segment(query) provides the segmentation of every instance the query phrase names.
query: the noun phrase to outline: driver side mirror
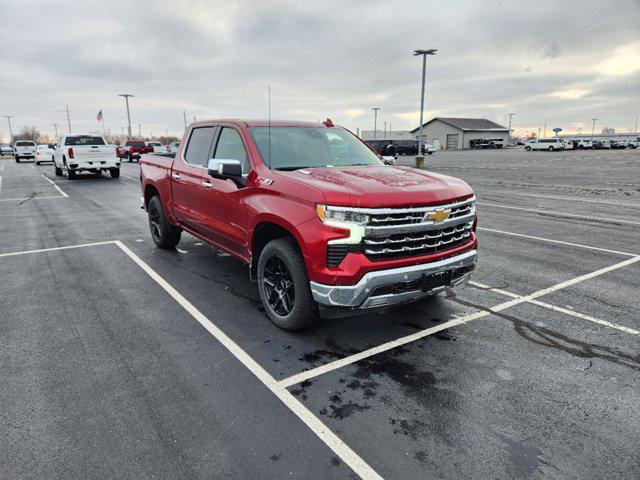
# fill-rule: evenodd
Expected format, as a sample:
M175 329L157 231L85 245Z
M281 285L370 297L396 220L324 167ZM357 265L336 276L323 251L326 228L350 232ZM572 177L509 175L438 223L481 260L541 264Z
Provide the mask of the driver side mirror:
M214 178L225 179L223 180L230 179L240 188L245 186L246 180L242 175L242 165L240 160L232 159L209 159L207 166L207 170L209 175Z

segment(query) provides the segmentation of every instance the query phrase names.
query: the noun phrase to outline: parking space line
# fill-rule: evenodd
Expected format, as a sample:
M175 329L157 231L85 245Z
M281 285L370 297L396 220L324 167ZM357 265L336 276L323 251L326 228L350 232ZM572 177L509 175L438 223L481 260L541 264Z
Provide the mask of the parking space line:
M54 182L45 175L43 173L42 176L46 180L53 185L60 194L65 197L68 197L68 194L67 194Z
M483 227L478 227L476 229L490 232L519 237L559 244L563 245L604 252L634 257L639 254L636 254L609 249L579 244L557 240L517 233Z
M626 206L640 208L640 203L631 203L597 200L579 197L575 197L555 195L535 194L526 193L518 192L510 192L508 193L501 193L502 196L511 196L509 195L522 196L536 198L554 199L561 200L572 201L584 203L590 203L606 205L617 206Z
M589 216L562 212L528 208L481 202L477 202L476 204L486 206L500 208L538 213L563 217L582 219L589 220L594 220L607 223L619 224L621 223L625 224L640 225L640 222L626 220Z
M175 300L253 374L297 416L316 435L344 462L358 475L364 479L381 479L382 477L325 425L310 411L237 344L213 323L153 269L120 241L113 242Z
M420 339L442 330L469 322L509 308L533 300L537 298L609 272L632 264L640 261L640 256L636 256L622 262L567 280L552 286L532 293L528 295L515 298L487 309L463 316L441 324L383 344L306 371L294 375L279 381L280 386L288 387L359 361Z
M90 243L65 246L54 247L34 250L29 250L7 253L0 254L0 258L5 257L9 257L22 255L35 253L39 253L64 250L80 248L94 246L110 244L116 243L116 241L110 240L111 241L96 242Z
M604 326L616 329L634 335L640 335L640 331L627 327L604 320L561 307L533 299L527 302L535 305L571 316L592 322ZM514 298L520 298L520 295L473 281L468 281L469 285L478 287L478 288Z

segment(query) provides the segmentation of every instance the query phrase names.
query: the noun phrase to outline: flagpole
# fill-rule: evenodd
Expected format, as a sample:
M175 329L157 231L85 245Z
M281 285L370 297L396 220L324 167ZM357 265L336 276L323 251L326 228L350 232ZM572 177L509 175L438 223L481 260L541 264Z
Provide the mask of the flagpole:
M105 127L104 120L104 116L102 116L101 123L102 121L103 137L107 138L106 137Z

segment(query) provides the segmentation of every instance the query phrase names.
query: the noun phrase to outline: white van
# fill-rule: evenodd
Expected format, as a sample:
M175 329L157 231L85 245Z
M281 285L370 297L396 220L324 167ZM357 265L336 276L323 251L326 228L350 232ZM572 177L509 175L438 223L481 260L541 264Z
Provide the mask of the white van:
M527 141L525 146L525 150L529 151L536 150L544 150L553 151L564 150L565 147L564 140L557 138L550 138L548 139L534 139Z

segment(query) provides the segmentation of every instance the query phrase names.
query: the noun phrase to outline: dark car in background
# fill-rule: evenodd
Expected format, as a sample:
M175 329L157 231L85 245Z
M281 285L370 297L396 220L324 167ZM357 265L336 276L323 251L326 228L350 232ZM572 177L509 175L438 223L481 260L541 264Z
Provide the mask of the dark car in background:
M149 146L142 140L127 140L122 142L117 149L117 156L121 159L125 159L130 162L134 160L140 160L141 155L149 153L154 153L154 146Z

